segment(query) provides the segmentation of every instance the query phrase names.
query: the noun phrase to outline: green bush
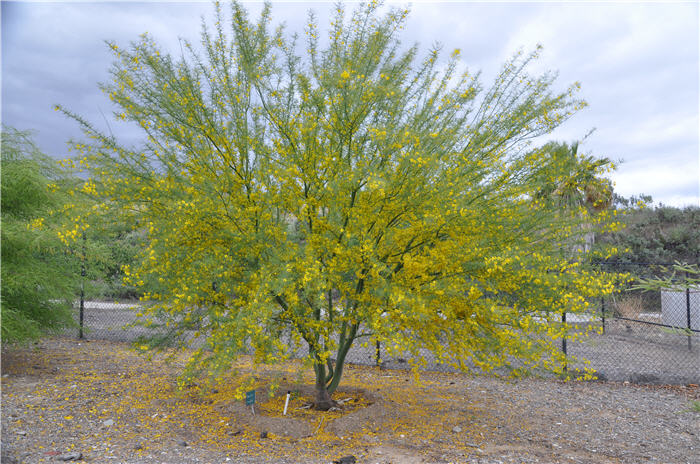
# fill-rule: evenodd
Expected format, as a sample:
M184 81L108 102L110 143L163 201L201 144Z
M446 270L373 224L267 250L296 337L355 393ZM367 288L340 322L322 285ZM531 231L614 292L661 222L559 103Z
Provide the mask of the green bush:
M20 342L38 338L45 332L58 330L73 325L71 308L76 289L79 268L76 257L61 243L51 223L45 223L43 219L46 212L61 205L67 199L50 186L60 184L64 179L56 163L38 150L27 133L3 127L1 148L2 158L1 189L2 201L1 226L2 252L2 343Z

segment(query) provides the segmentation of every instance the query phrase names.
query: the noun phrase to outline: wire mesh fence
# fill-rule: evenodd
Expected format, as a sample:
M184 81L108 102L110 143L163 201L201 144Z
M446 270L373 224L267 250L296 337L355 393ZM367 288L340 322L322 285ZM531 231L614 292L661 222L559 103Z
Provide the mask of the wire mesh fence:
M597 370L599 377L637 383L698 383L700 379L700 289L686 285L687 275L674 273L671 264L645 263L613 263L602 265L606 271L628 274L630 280L626 286L598 304L598 320L594 322L600 326L600 332L581 342L569 343L567 354L591 360L591 366ZM638 289L639 281L646 278L664 278L678 285L673 289L646 291Z
M568 315L567 322L575 323L579 330L594 329L589 336L578 341L562 340L561 349L573 359L568 366L569 370L593 368L600 379L614 381L629 381L635 383L700 383L700 289L683 289L664 291L642 291L630 289L632 284L628 288L622 289L610 297L593 303L589 314ZM133 325L143 308L138 301L107 302L103 301L83 301L81 334L87 339L132 342L144 336L152 335L152 330ZM409 368L410 354L389 357L381 344L360 339L353 345L346 358L347 362L364 365L380 365L386 368ZM435 362L429 351L421 352L427 363L426 370L451 371L452 367ZM666 271L659 265L644 265L644 276L661 276ZM638 264L608 265L608 270L616 272L633 272ZM294 346L290 337L286 337L293 356L300 357L308 353L304 346ZM80 303L76 303L76 320L81 320ZM190 336L194 340L194 330ZM586 359L591 364L583 364Z

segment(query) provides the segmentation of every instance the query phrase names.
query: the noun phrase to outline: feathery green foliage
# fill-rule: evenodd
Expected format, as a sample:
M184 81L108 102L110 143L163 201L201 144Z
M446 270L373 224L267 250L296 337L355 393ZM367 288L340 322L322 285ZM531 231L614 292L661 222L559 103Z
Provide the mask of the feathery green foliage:
M49 210L62 207L65 198L50 187L63 179L56 162L44 155L33 143L28 133L2 127L2 227L2 343L21 342L38 338L45 332L58 330L73 325L70 309L76 289L76 273L79 269L75 259L57 237L55 224L44 223L43 217Z

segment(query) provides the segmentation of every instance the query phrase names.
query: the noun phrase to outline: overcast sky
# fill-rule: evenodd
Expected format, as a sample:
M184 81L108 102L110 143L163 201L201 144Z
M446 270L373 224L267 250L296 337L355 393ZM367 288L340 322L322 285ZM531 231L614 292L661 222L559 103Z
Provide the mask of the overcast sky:
M571 142L596 129L580 148L586 153L623 161L612 178L617 192L624 196L650 194L658 204L700 206L699 85L699 2L525 2L519 3L439 2L412 2L410 19L402 37L406 43L418 42L425 53L434 42L441 42L447 52L460 47L463 61L472 70L483 70L483 83L489 85L500 65L518 49L531 50L539 43L545 47L535 69L559 71L557 88L561 89L578 80L589 106L551 135L553 139ZM212 9L210 2L187 3L181 2L138 3L132 2L2 2L2 124L33 132L40 149L57 158L67 157L67 139L81 136L76 124L51 109L58 103L86 117L100 128L114 127L111 104L96 85L107 81L112 56L103 41L110 40L123 47L146 31L165 47L179 55L178 36L197 43L201 16L211 19ZM308 9L315 9L321 26L327 26L331 2L274 2L273 15L276 21L286 21L288 30L302 32ZM260 11L260 3L245 3L252 13Z

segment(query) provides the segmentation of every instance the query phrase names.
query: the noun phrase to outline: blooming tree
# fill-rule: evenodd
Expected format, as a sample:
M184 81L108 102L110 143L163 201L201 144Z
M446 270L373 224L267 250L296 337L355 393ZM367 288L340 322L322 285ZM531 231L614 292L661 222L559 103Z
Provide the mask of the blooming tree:
M162 322L172 337L185 339L192 329L205 343L192 354L190 365L218 373L241 353L253 352L258 363L278 362L291 355L283 334L308 347L308 361L316 377L316 408L327 409L340 382L347 353L353 344L382 341L389 353L409 352L418 366L426 349L441 361L462 369L510 367L515 374L537 367L559 369L565 361L554 342L568 332L560 313L585 311L588 299L612 291L612 279L571 258L571 244L583 240L580 221L603 225L605 216L565 208L537 194L559 175L557 151L532 145L530 141L550 132L585 104L574 96L578 85L556 93L553 75L530 76L526 67L537 55L516 55L504 65L494 84L484 92L477 76L464 70L457 50L442 61L436 48L419 60L416 46L403 48L398 37L409 12L393 9L382 15L377 4L360 5L348 18L340 5L330 26L326 47L320 47L318 26L311 15L303 46L281 28L272 29L269 4L255 23L240 4L232 4L230 19L217 3L214 28L203 27L201 48L186 43L180 59L163 52L146 34L127 50L111 44L115 57L111 81L102 87L119 109L116 116L142 127L145 142L137 148L127 148L68 110L59 108L81 123L90 141L76 145L89 178L81 190L103 201L93 212L130 221L147 232L147 246L139 266L127 270L129 282L148 287L146 318Z

